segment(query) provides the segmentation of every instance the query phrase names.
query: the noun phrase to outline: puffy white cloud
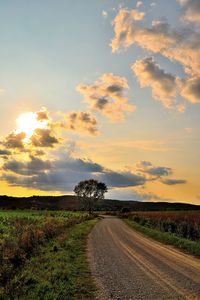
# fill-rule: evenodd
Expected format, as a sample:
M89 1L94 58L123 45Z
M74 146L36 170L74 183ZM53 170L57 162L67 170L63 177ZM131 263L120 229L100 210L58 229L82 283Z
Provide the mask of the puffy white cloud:
M126 78L114 75L111 73L107 73L102 75L99 79L94 82L94 84L88 85L84 84L80 84L77 86L77 90L84 95L85 102L89 104L90 108L101 113L103 115L109 118L113 121L119 121L124 119L126 113L134 111L135 107L134 105L129 103L128 99L125 95L126 90L129 89L128 83Z
M156 64L152 57L148 57L141 60L137 60L133 65L132 68L133 73L135 74L138 79L139 82L142 87L148 86L152 88L152 94L154 98L160 100L163 104L165 106L169 108L174 107L176 104L176 99L178 79L173 75L164 71L158 64Z

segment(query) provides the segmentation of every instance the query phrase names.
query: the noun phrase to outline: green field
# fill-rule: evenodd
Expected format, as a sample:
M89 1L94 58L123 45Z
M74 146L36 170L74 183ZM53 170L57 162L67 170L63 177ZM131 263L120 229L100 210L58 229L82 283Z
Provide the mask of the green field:
M0 299L92 299L95 287L91 278L86 256L86 239L88 234L97 220L86 213L80 212L54 211L0 211Z

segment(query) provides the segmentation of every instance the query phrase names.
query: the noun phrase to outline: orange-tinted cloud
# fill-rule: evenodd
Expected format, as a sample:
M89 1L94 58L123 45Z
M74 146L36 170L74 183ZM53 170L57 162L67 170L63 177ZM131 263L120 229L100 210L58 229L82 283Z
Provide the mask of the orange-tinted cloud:
M52 129L43 129L39 128L35 130L34 133L30 139L31 142L33 146L38 147L53 147L54 145L59 143L59 141L58 139L51 130Z
M176 43L178 37L177 33L170 30L169 25L165 21L159 20L154 21L151 28L143 28L139 22L145 17L145 13L140 12L133 10L121 9L115 18L113 24L115 35L111 43L112 51L115 52L122 48L127 48L136 43L140 46L148 49L154 52L159 52L163 51Z
M3 145L8 148L11 149L9 148L17 149L15 148L20 149L24 148L24 142L23 142L26 136L27 135L23 132L19 133L17 133L13 131L14 132L12 132L7 136L3 142Z
M182 5L184 12L184 17L183 15L184 20L191 22L195 22L200 23L200 1L198 0L178 0L178 2Z
M200 77L191 77L191 78L184 80L183 81L182 85L181 94L184 98L193 103L200 103Z
M129 101L125 94L129 86L126 78L114 75L111 73L106 73L101 76L98 80L96 80L94 84L88 85L84 84L80 84L77 86L77 90L84 95L85 102L89 104L89 107L93 110L98 112L107 117L113 121L120 121L124 119L127 112L131 112L135 110L135 106L129 103Z
M165 20L153 20L151 28L145 28L140 21L143 17L136 19L131 10L121 9L118 13L113 22L115 36L111 44L113 53L122 48L127 48L134 44L136 44L145 49L154 53L158 53L172 61L180 63L188 77L188 78L180 79L176 76L168 73L161 69L151 58L147 58L137 61L136 63L132 68L142 86L151 86L153 96L161 101L167 107L175 106L179 112L183 112L186 106L182 103L176 103L176 95L180 95L190 102L195 103L200 102L200 35L197 29L189 27L177 29L173 29ZM187 16L195 16L199 15L199 0L185 0L181 2L185 10Z
M66 115L66 122L67 120L66 126L64 125L65 128L68 129L78 132L85 133L90 135L94 135L98 134L98 129L97 127L98 123L95 117L91 114L93 113L80 111L78 112L71 112Z
M147 57L141 60L138 60L133 64L132 69L133 72L136 76L142 88L143 87L150 86L152 90L152 94L154 98L161 101L165 107L170 108L175 107L176 105L176 100L178 80L175 76L162 70L158 64L154 61L152 57Z

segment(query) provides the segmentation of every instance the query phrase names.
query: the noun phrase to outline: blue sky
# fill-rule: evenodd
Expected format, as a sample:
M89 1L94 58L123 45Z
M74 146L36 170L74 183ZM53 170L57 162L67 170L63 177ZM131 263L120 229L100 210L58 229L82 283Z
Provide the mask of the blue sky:
M136 106L136 110L131 113L127 112L124 122L110 122L109 118L99 112L94 112L98 121L99 133L96 137L81 134L74 131L62 132L66 140L76 144L75 158L89 159L104 166L110 170L120 172L128 167L133 172L135 164L139 161L150 161L153 166L168 166L173 169L173 177L177 176L184 179L188 183L169 186L159 185L157 191L152 180L145 182L144 188L148 194L155 194L164 199L198 202L198 196L200 192L197 187L197 178L200 174L197 168L199 161L199 96L195 95L195 101L191 102L191 95L187 95L190 99L181 96L181 92L176 95L176 99L180 101L185 107L185 112L180 113L177 109L166 108L166 104L152 95L152 83L142 87L139 82L140 74L136 76L131 69L132 65L139 61L143 63L146 57L153 57L153 65L157 64L163 72L178 77L181 81L200 76L186 73L187 65L178 58L174 60L169 59L169 55L160 51L153 51L140 42L133 42L127 47L123 45L124 40L120 41L119 49L113 53L110 45L116 34L113 21L124 10L129 13L133 10L145 14L136 27L151 28L153 21L160 20L162 24L167 22L170 28L174 28L178 31L188 31L188 35L199 34L199 22L195 19L191 21L195 0L189 0L184 4L177 0L170 1L170 6L165 0L149 1L109 1L105 0L91 1L60 1L47 0L35 1L0 1L0 37L1 41L0 56L0 94L1 108L0 112L1 122L0 133L3 139L15 128L17 116L29 111L38 112L45 106L52 118L59 120L59 114L67 114L72 111L84 111L90 109L87 103L83 100L86 95L76 90L79 84L90 86L104 74L111 73L127 80L129 87L125 92L129 103ZM22 190L19 183L13 186L13 195L18 193L16 186L20 188L20 194L34 193L33 187ZM140 193L133 185L126 194L130 197L131 191ZM184 47L190 43L184 36ZM3 180L6 190L9 183ZM198 65L194 71L198 75ZM112 187L112 196L114 190L119 187ZM119 194L123 199L123 190Z

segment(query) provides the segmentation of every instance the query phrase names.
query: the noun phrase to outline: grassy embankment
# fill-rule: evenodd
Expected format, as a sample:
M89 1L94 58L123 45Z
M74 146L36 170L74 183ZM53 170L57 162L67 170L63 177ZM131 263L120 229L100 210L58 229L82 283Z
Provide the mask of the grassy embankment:
M165 244L169 244L196 256L200 256L200 241L199 237L200 233L200 213L195 213L195 215L191 212L169 212L143 212L139 213L129 213L123 219L127 225L140 232L152 238Z
M60 299L75 299L94 299L95 286L92 280L87 260L86 249L86 242L89 232L97 221L97 219L92 219L84 213L65 213L53 212L46 216L42 213L29 212L13 213L6 212L0 214L0 258L1 262L0 271L0 279L1 283L0 294L0 299L31 299Z

